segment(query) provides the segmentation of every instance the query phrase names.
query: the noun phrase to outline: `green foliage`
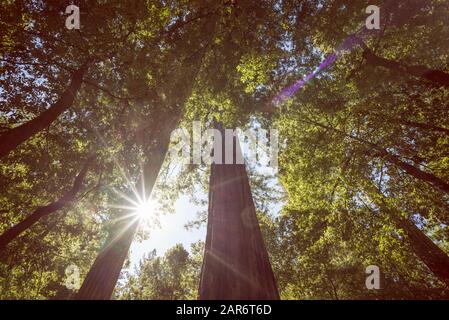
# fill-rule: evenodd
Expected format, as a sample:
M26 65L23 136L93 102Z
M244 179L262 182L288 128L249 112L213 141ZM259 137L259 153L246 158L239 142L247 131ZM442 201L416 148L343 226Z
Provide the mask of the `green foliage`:
M412 176L378 153L381 148L396 155L403 161L447 181L446 154L447 133L436 128L449 128L447 108L441 97L447 95L447 89L437 88L425 81L400 72L367 65L358 49L340 57L334 65L308 84L283 106L275 120L286 144L281 151L279 178L288 196L288 202L278 218L265 221L263 227L268 247L283 299L435 299L448 298L446 288L423 262L422 257L409 240L406 232L397 222L398 217L408 218L447 255L448 251L448 196L422 179ZM410 23L388 29L372 44L381 56L401 60L406 63L432 66L437 69L448 70L448 64L440 59L448 49L447 43L433 42L431 46L435 56L429 54L428 37L434 38L436 34L447 38L449 31L448 27L440 28L444 19L434 11L424 11L418 15L410 15ZM312 29L316 34L293 36L298 42L293 47L307 46L309 42L327 53L339 44L360 18L353 13L364 11L352 8L363 4L357 1L339 11L331 9L344 5L339 1L332 1L316 14L309 14L302 23L309 27L317 22L325 27ZM366 290L364 269L371 264L379 266L382 274L382 290ZM413 22L426 21L425 26ZM431 6L440 7L436 0ZM330 28L336 22L339 28Z
M169 300L196 299L198 289L204 243L198 242L191 245L191 253L187 252L181 244L176 245L170 249L162 256L157 256L155 250L139 262L140 263L134 274L130 274L123 285L117 288L115 294L118 299L133 300Z
M114 189L132 196L131 188L140 178L142 165L161 149L165 128L190 127L192 121L201 121L203 128L211 127L214 118L229 128L257 125L279 129L281 141L277 179L286 196L277 195L253 167L248 169L259 218L282 297L286 299L447 299L447 288L426 265L397 218L410 220L447 255L449 251L449 195L421 178L409 174L379 151L383 149L403 162L449 183L449 90L398 69L370 65L362 55L362 47L340 55L336 62L311 80L286 103L268 115L263 109L278 92L313 70L352 33L364 24L366 1L270 1L78 1L81 11L81 29L75 32L64 28L64 3L31 1L3 1L0 5L0 134L37 117L58 99L67 86L74 70L92 57L93 61L72 107L51 124L0 160L0 234L21 221L37 208L57 200L69 189L86 159L95 153L95 160L75 201L33 225L0 254L0 299L70 299L75 292L64 287L66 266L77 264L83 279L103 244L116 226L115 222L127 212L113 206L123 202ZM365 44L378 56L408 65L419 65L448 73L448 9L445 1L394 1L387 28ZM115 296L120 299L196 299L203 244L197 243L188 252L178 244L162 256L148 255L134 273L124 274ZM157 193L165 212L173 209L174 200L182 193L190 193L198 204L206 201L197 195L207 192L208 168L187 166L177 170L168 158L159 176ZM367 290L365 268L371 264L380 266L382 290ZM284 206L278 215L270 214L278 201ZM206 222L204 211L191 226ZM150 237L144 229L138 236Z

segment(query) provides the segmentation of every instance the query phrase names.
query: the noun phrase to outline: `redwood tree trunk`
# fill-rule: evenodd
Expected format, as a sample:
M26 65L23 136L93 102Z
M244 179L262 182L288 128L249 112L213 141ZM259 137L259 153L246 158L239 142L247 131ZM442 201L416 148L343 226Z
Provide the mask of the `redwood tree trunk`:
M266 299L280 299L275 279L259 226L248 179L244 164L212 164L211 170L209 196L209 207L207 233L204 257L201 275L199 293L199 299L249 299L253 300ZM224 135L222 135L224 147Z
M58 116L72 106L75 97L82 83L83 77L87 70L87 64L85 64L72 74L70 85L58 100L45 111L35 118L19 126L9 130L0 137L0 158L7 155L11 151L15 149L19 145L37 133L51 125L52 122L57 119Z
M138 225L138 221L131 222L128 220L122 220L116 228L116 232L112 234L106 246L98 256L95 261L75 298L79 300L105 300L111 297L128 252ZM138 182L136 186L137 190L141 190L143 184L144 185L145 195L147 199L151 193L167 152L170 141L170 135L178 123L181 111L180 109L168 109L166 114L165 121L162 120L158 122L160 135L156 135L157 142L147 157L147 162L144 167L143 181ZM185 69L184 76L178 83L173 84L173 88L177 88L177 98L173 101L172 105L178 108L184 104L190 95L197 75L200 69L207 45L203 50L198 50L190 57L194 63L186 64L190 61L185 61L187 68ZM211 31L208 41L213 37L214 33L211 24L215 25L215 19L209 19L206 23ZM140 136L137 140L144 141L144 136ZM144 135L147 133L142 130L138 135Z
M139 220L134 220L131 225L128 220L123 220L115 226L115 232L111 233L106 245L99 254L86 277L79 291L75 297L78 300L108 300L110 299L127 255L138 225Z
M67 204L74 200L75 197L82 187L83 181L85 177L92 158L89 158L78 175L77 176L71 189L67 192L58 200L46 206L40 207L30 214L27 218L16 225L12 227L3 233L0 237L0 250L5 247L22 233L43 217L48 215L62 208Z
M449 256L437 245L421 230L410 220L401 216L401 213L397 210L387 205L384 199L385 198L384 194L373 185L370 180L364 187L368 194L376 194L379 196L371 198L373 202L394 221L395 225L405 231L408 242L416 255L430 270L442 282L449 286Z
M114 226L114 230L111 234L106 245L97 257L94 263L86 277L79 291L75 297L78 300L107 300L111 298L114 289L138 226L139 220L131 216L130 218L121 220ZM170 125L164 129L161 137L146 163L143 174L144 179L137 183L136 189L141 192L143 181L145 184L145 195L143 195L147 200L151 193L164 160L168 147L170 139Z

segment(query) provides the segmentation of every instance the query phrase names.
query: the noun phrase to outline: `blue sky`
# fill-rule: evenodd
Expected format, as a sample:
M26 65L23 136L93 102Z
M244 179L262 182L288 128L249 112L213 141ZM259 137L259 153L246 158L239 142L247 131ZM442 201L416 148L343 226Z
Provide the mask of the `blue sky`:
M175 203L175 213L163 215L160 219L160 226L155 226L150 230L150 234L148 239L141 242L135 241L132 243L130 257L131 266L136 266L143 257L146 254L156 249L158 255L162 255L170 248L180 242L188 251L190 248L190 244L198 241L199 240L205 240L206 230L206 226L204 225L198 229L195 228L187 230L184 226L188 222L196 219L196 213L205 209L189 202L189 198L183 194Z

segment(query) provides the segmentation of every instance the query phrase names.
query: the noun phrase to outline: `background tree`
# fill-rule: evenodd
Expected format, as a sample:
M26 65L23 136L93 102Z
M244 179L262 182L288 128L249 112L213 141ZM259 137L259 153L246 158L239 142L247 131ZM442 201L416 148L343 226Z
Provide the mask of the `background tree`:
M155 251L142 259L134 274L129 275L125 284L116 289L115 295L118 299L133 300L167 300L190 299L196 299L202 258L202 253L204 246L203 242L198 242L191 245L192 253L188 253L180 243L170 249L162 256L157 256Z

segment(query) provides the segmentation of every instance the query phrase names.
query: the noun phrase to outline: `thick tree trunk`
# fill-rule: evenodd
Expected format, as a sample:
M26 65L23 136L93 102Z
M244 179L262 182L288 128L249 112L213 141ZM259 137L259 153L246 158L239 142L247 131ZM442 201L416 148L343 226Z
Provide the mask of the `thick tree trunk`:
M74 183L71 189L67 192L58 200L46 206L40 207L30 214L26 219L9 229L0 236L0 250L7 246L10 242L16 238L23 232L29 228L35 223L43 217L48 215L62 208L74 200L75 197L82 187L84 179L88 170L92 158L89 158L84 166L75 179Z
M259 226L248 179L244 164L212 164L211 170L209 196L209 210L206 243L200 282L199 299L279 299L275 278L272 269Z
M80 300L108 300L110 299L127 255L140 220L133 220L125 219L115 225L115 232L111 233L106 245L99 254L86 277L75 299Z
M59 115L72 106L75 97L82 83L83 77L87 70L87 63L73 73L71 78L71 82L69 86L56 103L55 103L49 108L37 117L19 126L9 130L0 137L0 158L7 155L10 151L14 150L17 146L49 126Z
M78 300L107 300L111 298L114 289L138 226L139 220L132 216L128 218L120 220L114 227L114 232L111 233L106 245L97 257L75 298ZM143 177L136 186L137 190L141 192L143 183L145 192L143 197L148 198L151 193L164 160L169 145L171 128L167 125L164 129L156 146L152 151L144 167L143 173Z
M391 60L379 57L366 47L365 48L363 55L369 64L376 66L381 66L389 69L393 71L407 73L413 76L420 77L432 82L437 83L446 87L449 87L449 74L439 70L430 69L424 66L410 66Z

